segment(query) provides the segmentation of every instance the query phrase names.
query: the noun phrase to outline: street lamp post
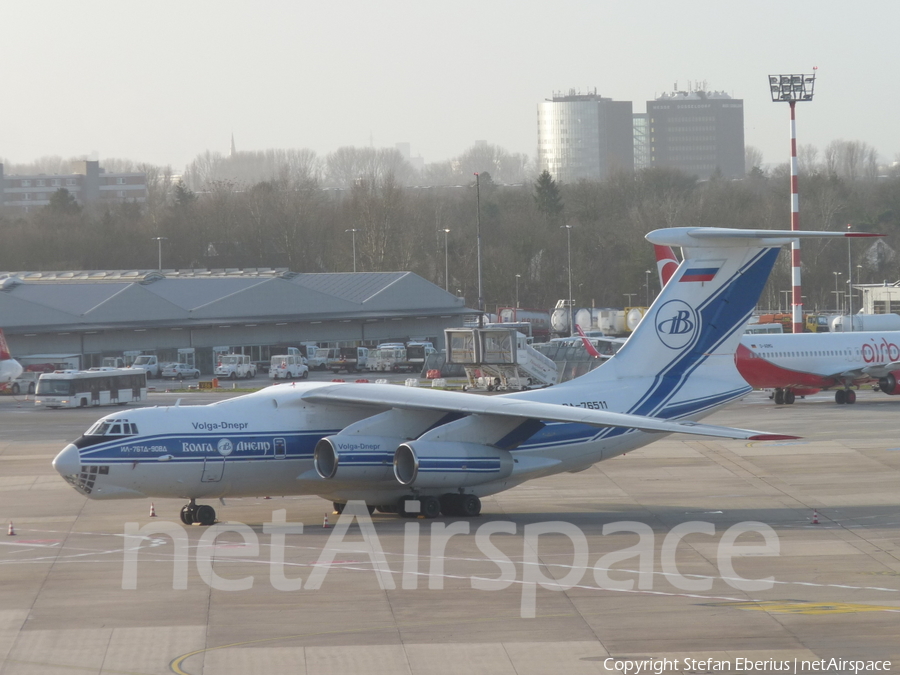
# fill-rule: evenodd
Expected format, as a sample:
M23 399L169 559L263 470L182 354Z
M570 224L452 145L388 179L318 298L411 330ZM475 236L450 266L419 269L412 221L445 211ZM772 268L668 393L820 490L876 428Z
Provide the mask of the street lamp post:
M650 305L650 298L649 281L651 270L646 270L645 273L646 300L646 306L649 307Z
M843 273L835 271L833 273L835 277L835 288L836 312L840 314L842 310L838 304L839 298L838 292L839 294L838 285L839 281L838 277Z
M444 234L445 244L445 291L449 291L449 279L448 244L448 235L450 230L445 228L438 231L445 233Z
M161 244L163 240L167 240L167 237L158 236L150 239L158 242L158 268L161 272L162 268L162 263Z
M361 229L357 228L350 228L345 230L345 232L350 232L352 239L352 245L353 267L353 271L355 274L357 270L356 259L355 234Z
M566 229L567 235L568 272L568 301L569 306L568 313L569 320L570 336L574 334L574 300L572 296L572 273L571 250L571 231L573 226L571 224L567 224L560 227Z
M773 102L788 102L790 107L791 159L791 230L799 230L798 170L795 113L795 106L797 101L812 101L814 92L816 74L792 74L768 75L771 97ZM802 310L800 248L798 240L793 240L791 246L792 264L793 306L792 314L793 332L800 333L804 330Z
M477 266L478 299L479 321L479 327L483 327L484 323L484 299L482 281L482 258L480 208L480 178L479 173L475 172L476 184L476 220Z
M515 306L518 310L520 306L519 301L519 279L521 278L521 274L515 274Z

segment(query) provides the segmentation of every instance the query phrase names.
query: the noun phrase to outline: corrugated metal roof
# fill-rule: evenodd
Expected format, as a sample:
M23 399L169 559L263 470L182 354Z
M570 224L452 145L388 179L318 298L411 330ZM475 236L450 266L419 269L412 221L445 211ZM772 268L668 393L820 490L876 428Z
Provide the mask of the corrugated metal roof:
M76 272L14 273L21 283L0 284L0 324L12 333L30 330L67 330L158 325L199 325L244 319L291 321L364 318L421 314L460 314L470 312L461 300L411 272L372 273L294 274L283 270L255 271L245 275L239 270L225 271L219 276L205 276L203 270L195 270L188 274L139 270L131 272Z

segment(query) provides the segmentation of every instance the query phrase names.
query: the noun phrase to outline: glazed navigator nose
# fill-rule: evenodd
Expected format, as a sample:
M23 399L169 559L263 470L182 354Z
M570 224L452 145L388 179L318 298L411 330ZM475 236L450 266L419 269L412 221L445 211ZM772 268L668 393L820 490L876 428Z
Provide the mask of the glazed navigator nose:
M79 474L81 469L81 463L78 448L73 444L67 444L64 448L54 459L52 463L54 467L61 476L65 477Z

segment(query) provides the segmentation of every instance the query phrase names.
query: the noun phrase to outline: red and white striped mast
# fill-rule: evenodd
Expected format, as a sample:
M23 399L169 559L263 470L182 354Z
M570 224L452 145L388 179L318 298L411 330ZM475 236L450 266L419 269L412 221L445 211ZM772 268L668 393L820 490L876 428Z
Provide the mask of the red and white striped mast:
M769 75L770 92L773 102L788 102L790 107L791 163L790 164L791 186L791 230L799 230L799 211L798 170L795 109L796 101L811 101L813 97L816 73L816 67L811 75L801 74ZM804 331L801 279L801 261L799 240L793 240L791 248L792 282L792 329L794 333L800 333Z

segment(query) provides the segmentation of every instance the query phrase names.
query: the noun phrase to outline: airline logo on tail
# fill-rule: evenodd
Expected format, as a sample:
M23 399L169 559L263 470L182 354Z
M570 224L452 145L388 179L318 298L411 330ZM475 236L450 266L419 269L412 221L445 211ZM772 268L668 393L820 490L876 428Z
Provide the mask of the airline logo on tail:
M699 330L699 320L698 316L692 307L682 300L671 300L663 305L657 313L657 317L662 318L656 322L656 331L661 342L667 347L674 350L681 350L692 341Z

